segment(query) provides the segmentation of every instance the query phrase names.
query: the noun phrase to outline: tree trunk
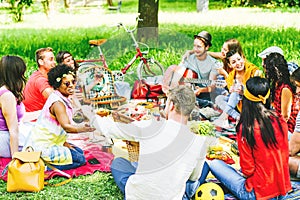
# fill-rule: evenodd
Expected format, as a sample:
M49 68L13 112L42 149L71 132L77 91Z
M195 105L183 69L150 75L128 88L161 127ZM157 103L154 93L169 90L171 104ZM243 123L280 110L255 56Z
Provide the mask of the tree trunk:
M138 24L138 28L137 35L138 41L145 42L147 42L152 41L156 43L158 40L158 10L159 0L139 0L138 11L140 14L140 18L144 20L143 21L139 21Z
M209 7L209 0L196 0L197 2L196 4L197 8L197 12L204 12L208 11Z
M113 6L112 0L107 0L108 7L109 6Z
M65 8L69 8L71 6L69 4L69 0L64 0L64 6Z

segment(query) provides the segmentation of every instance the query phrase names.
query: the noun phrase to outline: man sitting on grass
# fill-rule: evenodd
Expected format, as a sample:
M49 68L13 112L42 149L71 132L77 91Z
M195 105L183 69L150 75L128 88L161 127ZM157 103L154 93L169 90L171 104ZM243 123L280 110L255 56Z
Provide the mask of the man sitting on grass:
M191 88L187 86L182 85L170 90L167 95L168 97L165 108L166 120L155 121L155 119L151 120L131 122L127 124L123 123L115 123L112 119L105 117L99 117L98 124L104 136L139 141L140 146L138 163L119 157L114 159L111 166L111 171L115 181L118 186L127 199L186 199L190 199L195 193L200 184L204 183L206 177L209 171L209 168L205 160L208 145L212 144L216 138L202 136L192 133L187 125L187 122L191 112L195 106L195 95ZM115 121L119 121L123 116L116 112L113 115Z

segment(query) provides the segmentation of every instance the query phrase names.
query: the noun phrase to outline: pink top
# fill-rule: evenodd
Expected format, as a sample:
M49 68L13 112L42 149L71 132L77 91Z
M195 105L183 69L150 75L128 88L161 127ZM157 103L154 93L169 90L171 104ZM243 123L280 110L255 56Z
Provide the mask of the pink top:
M23 116L25 112L25 108L23 103L21 102L18 106L18 103L16 107L17 113L18 122L20 122L20 121ZM0 109L0 130L3 131L8 131L8 129L5 118L4 117L2 111L2 109ZM0 90L0 96L5 93L10 91L6 89L2 90Z
M27 112L31 112L35 111L40 110L42 109L47 99L42 94L43 91L47 88L51 88L51 86L49 85L47 77L43 76L40 72L41 71L35 71L31 76L26 84L24 91L24 98L23 102L25 106Z

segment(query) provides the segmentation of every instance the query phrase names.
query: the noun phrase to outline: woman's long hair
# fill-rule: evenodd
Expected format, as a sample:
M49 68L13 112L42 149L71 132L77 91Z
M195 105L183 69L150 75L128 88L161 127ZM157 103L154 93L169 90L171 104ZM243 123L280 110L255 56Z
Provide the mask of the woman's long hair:
M229 39L224 42L225 44L226 42L228 49L228 53L229 51L238 52L245 60L245 57L240 43L237 39L231 38L233 39ZM226 59L222 59L223 64L225 71L229 73L230 72L233 70L228 66L230 65L228 59L224 58Z
M290 86L293 92L295 92L295 86L291 83L290 78L290 73L289 73L287 61L285 60L284 56L278 53L272 53L266 57L264 61L264 67L266 71L266 77L269 81L270 83L271 97L272 103L274 100L276 87L278 87L283 84L286 84Z
M236 128L237 132L242 128L242 137L245 138L247 142L251 148L255 148L256 143L254 131L255 123L256 122L259 124L260 132L263 141L267 148L269 148L272 146L277 147L277 141L275 136L273 127L272 122L276 121L276 123L280 124L279 118L271 111L266 108L262 102L256 102L248 100L245 96L242 101L242 110L240 120ZM254 77L249 79L246 83L246 87L251 94L257 97L260 95L265 97L270 87L267 79L258 77ZM281 133L283 131L280 125Z
M8 55L2 57L0 63L0 85L1 87L5 85L9 91L10 90L13 93L17 100L17 104L21 103L24 97L23 96L23 90L25 86L26 82L26 78L25 78L24 74L26 70L26 65L22 58L21 58L17 56L12 56Z

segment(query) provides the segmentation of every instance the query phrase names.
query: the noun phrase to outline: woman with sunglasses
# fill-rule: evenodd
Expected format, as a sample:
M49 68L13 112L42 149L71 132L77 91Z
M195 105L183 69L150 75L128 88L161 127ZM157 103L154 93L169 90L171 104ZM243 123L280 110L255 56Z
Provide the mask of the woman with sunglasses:
M74 145L66 142L67 137L67 133L93 132L95 129L87 125L76 125L72 119L73 109L69 97L73 95L76 82L76 78L74 70L65 64L61 64L51 69L48 74L48 80L50 85L54 88L54 92L48 98L36 123L28 137L27 146L32 146L37 151L42 151L42 158L57 168L63 170L74 168L84 165L86 161L82 150Z

